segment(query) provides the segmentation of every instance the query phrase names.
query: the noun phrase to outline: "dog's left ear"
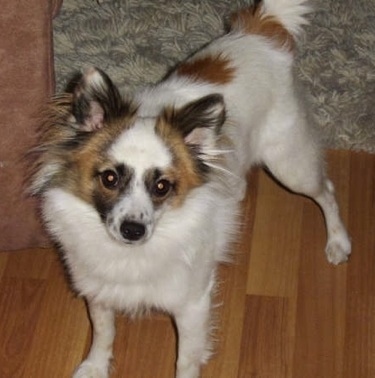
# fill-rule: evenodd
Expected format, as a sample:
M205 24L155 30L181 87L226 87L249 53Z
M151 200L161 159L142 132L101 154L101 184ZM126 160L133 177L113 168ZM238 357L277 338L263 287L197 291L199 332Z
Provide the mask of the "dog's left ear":
M206 147L213 147L217 136L226 119L224 99L222 95L218 94L212 94L194 101L175 111L173 115L173 123L182 133L186 144L195 146Z
M92 67L87 69L83 73L77 74L68 87L68 91L72 93L73 97L70 121L72 126L82 131L94 131L102 128L107 120L112 117L120 116L126 113L129 107L123 100L117 88L106 74L102 70Z

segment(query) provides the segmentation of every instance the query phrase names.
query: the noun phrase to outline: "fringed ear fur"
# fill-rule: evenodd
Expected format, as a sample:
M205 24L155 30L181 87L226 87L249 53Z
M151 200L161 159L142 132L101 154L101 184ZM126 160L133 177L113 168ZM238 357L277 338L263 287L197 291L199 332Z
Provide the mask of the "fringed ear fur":
M206 148L213 147L221 128L225 121L226 117L224 100L222 95L218 94L211 94L185 105L184 107L173 112L172 120L172 124L179 129L183 136L186 144L198 147L202 152Z
M124 115L129 109L129 105L124 102L117 88L106 74L101 70L97 68L89 68L82 73L76 76L69 85L69 91L73 94L73 98L70 121L74 127L82 131L91 132L102 128L107 120L113 117Z

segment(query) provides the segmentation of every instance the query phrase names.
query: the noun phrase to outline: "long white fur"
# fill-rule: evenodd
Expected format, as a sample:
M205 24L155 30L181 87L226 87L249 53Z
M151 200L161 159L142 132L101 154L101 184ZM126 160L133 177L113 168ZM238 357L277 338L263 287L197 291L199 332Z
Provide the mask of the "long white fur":
M233 238L237 224L238 202L244 195L246 173L253 164L264 164L282 182L292 190L312 197L321 205L326 217L328 233L327 254L329 260L336 264L346 260L350 252L350 243L339 216L332 185L325 177L319 143L312 132L303 106L296 91L292 71L293 57L290 52L277 47L260 36L232 33L215 41L192 58L220 54L228 58L235 70L235 77L229 84L217 85L201 82L174 74L159 85L141 90L135 100L140 104L139 117L151 120L166 106L181 106L209 94L220 93L224 96L228 119L222 131L233 142L233 150L221 153L227 159L228 183L224 184L222 177L192 190L182 207L174 208L161 215L148 242L140 245L127 246L109 236L98 214L92 206L62 188L49 189L44 196L44 217L50 231L63 245L67 264L77 291L88 299L90 312L95 331L94 341L89 355L76 371L74 377L107 377L114 335L113 309L135 314L146 308L155 307L169 312L175 317L180 339L176 374L178 378L198 378L201 364L207 361L211 350L209 341L211 292L215 284L215 268L218 262L228 260L228 244ZM309 9L305 0L264 0L263 13L277 17L292 34L298 34L305 21L304 15ZM145 139L145 150L160 141L154 134ZM113 148L116 159L126 161L126 156L122 156L121 149ZM158 159L169 161L168 152L160 149ZM151 162L146 161L142 169L147 169ZM132 162L135 168L141 169L137 162ZM212 150L212 156L217 156L218 151ZM129 142L125 134L123 144ZM221 170L217 176L226 175Z
M306 0L278 0L274 1L270 1L264 1L262 6L263 10L262 12L263 14L276 17L281 23L293 36L297 37L302 31L302 26L307 24L308 22L305 16L313 10Z

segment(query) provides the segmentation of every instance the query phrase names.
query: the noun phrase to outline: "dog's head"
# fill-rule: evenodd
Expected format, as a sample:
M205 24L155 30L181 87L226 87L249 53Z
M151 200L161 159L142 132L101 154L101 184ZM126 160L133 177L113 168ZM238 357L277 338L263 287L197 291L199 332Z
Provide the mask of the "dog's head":
M52 188L63 188L85 201L95 208L110 234L119 241L130 244L145 242L150 238L159 219L168 208L182 206L186 198L192 190L204 184L209 174L209 163L216 146L225 117L225 109L222 96L217 94L209 95L177 108L172 105L164 108L154 117L139 117L137 104L124 100L115 86L104 72L92 68L76 78L69 93L52 101L44 115L41 130L41 142L37 150L39 154L31 191L38 195Z

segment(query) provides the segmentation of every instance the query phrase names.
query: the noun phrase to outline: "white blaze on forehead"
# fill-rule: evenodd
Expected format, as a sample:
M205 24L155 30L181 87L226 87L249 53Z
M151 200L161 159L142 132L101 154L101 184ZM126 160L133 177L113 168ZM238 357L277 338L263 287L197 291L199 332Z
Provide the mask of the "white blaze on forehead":
M149 118L145 119L140 119L136 121L133 127L124 131L112 146L109 152L110 155L116 162L123 163L137 170L145 171L150 168L155 167L161 168L168 167L172 161L172 157L170 152L163 142L155 133L154 127L155 125L155 119Z

